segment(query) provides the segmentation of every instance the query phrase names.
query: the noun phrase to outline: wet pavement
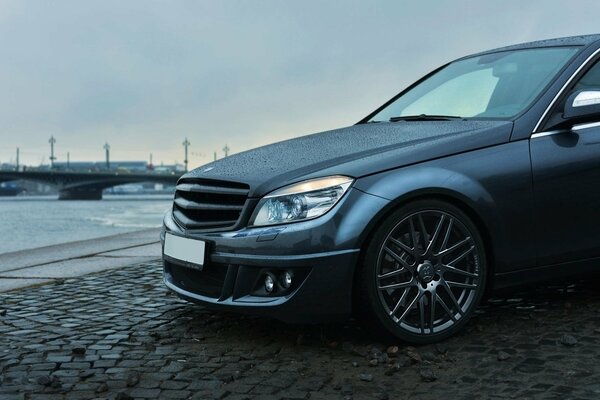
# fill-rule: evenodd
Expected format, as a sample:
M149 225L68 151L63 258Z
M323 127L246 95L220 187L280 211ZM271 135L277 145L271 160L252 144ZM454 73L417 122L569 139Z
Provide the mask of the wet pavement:
M189 304L168 293L162 283L160 262L156 261L28 288L0 294L0 399L128 399L132 398L215 399L441 399L494 399L499 398L600 399L600 367L597 360L600 349L600 297L595 280L532 288L523 293L514 292L507 298L493 298L479 309L478 314L461 334L437 345L410 347L398 342L376 343L353 322L333 325L286 325L273 320L210 311L200 306Z

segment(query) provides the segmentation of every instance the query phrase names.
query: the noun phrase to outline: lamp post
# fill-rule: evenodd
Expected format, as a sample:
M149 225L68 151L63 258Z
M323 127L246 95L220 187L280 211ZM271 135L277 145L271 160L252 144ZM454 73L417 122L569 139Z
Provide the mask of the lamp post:
M106 144L102 147L105 149L106 159L106 167L108 171L110 168L110 146L108 143L104 143Z
M183 143L181 144L183 145L185 149L185 153L184 164L185 172L188 172L188 148L191 144L186 137Z
M51 169L55 168L54 167L54 162L56 159L56 157L54 155L54 144L56 143L56 139L52 136L51 137L49 140L49 141L51 148L51 153L50 157Z

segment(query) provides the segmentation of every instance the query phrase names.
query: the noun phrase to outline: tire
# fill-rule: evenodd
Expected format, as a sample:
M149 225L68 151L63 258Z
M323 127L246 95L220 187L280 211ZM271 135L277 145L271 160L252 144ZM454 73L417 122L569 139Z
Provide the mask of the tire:
M367 247L357 282L358 295L357 309L367 328L379 333L386 332L406 342L417 344L431 343L445 339L461 330L472 316L484 293L486 278L486 259L483 241L475 225L463 211L449 203L433 199L413 202L403 206L390 214L375 231Z

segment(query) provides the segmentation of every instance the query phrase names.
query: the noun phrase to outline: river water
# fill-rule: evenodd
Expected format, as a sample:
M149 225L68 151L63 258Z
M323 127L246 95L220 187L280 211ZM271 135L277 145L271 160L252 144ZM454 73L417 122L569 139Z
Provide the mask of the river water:
M0 197L0 254L8 252L105 236L148 228L160 227L164 213L171 207L172 195L105 195L101 201L58 201L56 197L35 196L13 197Z

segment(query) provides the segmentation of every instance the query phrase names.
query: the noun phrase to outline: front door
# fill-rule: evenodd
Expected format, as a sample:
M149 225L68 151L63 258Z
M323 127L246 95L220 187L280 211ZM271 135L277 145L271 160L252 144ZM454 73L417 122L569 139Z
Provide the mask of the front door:
M538 265L548 265L568 261L600 257L600 126L599 121L576 125L572 128L533 135L530 141L530 150L532 165L534 203L535 237L538 254ZM600 89L600 63L595 63L571 89L570 92L587 88ZM562 116L563 105L553 112L558 119Z

